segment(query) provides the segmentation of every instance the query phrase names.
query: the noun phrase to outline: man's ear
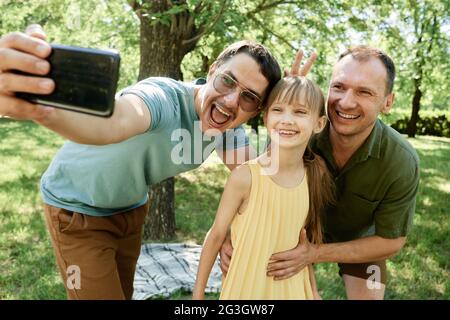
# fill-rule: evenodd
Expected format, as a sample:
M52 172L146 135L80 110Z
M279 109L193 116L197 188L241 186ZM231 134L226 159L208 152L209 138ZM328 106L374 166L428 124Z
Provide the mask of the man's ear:
M316 121L316 125L313 130L315 134L317 134L321 132L325 127L327 122L327 117L325 116L321 116L320 118L319 116L317 123Z
M392 91L387 97L385 102L381 110L381 113L385 114L389 113L391 109L394 102L395 96L395 95Z
M209 69L207 76L207 80L209 80L210 77L212 77L218 66L217 67L217 62L213 62Z

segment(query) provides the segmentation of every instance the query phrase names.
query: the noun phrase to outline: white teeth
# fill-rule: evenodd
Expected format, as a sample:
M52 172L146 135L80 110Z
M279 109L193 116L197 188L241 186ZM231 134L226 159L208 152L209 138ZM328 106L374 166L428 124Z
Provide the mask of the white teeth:
M218 111L226 116L230 117L231 115L229 114L225 111L218 105L216 105L216 108Z
M360 116L347 114L337 111L335 111L339 114L338 115L346 119L355 119L359 117Z
M279 134L288 135L294 135L298 132L297 131L287 130L279 130L279 132L278 130Z

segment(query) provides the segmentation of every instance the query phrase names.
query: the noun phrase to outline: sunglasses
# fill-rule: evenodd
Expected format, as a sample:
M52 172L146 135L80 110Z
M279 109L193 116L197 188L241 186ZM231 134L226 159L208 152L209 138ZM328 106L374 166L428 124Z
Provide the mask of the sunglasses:
M234 79L230 76L224 73L218 73L214 79L213 84L216 91L222 94L228 94L234 92L238 86L240 89L239 100L238 104L241 109L246 112L253 112L259 110L261 106L262 102L261 98L252 92L245 89Z

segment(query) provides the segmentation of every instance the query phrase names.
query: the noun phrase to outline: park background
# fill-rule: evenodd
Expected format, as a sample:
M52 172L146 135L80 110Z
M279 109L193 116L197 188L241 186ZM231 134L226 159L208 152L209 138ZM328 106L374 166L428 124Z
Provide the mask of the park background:
M397 67L397 78L395 84L396 100L392 112L381 118L405 135L418 152L421 162L421 181L412 231L405 246L399 254L388 261L390 279L386 293L386 299L450 299L449 267L450 149L449 107L450 89L449 69L450 65L450 2L446 0L324 1L239 0L217 1L185 0L135 0L94 1L82 0L0 0L0 35L15 31L23 31L28 24L40 23L46 31L50 42L97 48L115 48L121 55L119 90L149 76L167 76L188 81L204 76L214 59L226 45L241 39L251 39L262 43L271 49L283 68L290 66L297 49L304 48L307 57L315 50L319 56L309 76L327 91L332 66L340 52L350 45L363 43L382 48L393 58ZM42 201L39 194L39 179L64 140L55 134L30 122L20 122L0 117L0 299L65 299L65 292L59 276L42 214ZM145 232L146 241L201 243L213 220L216 208L228 174L227 170L213 154L199 169L181 175L149 190L160 207L160 214L150 213ZM335 264L321 264L316 267L319 290L324 299L345 299L345 293ZM172 299L187 298L189 293L181 291L173 295ZM258 128L259 122L255 120L248 127Z

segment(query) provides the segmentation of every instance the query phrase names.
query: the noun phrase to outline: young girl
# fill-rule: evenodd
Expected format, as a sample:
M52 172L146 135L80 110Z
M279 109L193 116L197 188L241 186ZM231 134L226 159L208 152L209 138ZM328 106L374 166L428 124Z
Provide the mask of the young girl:
M294 248L298 243L301 230L305 228L310 241L317 244L322 242L320 211L325 204L333 201L332 181L322 160L308 148L308 143L312 135L320 132L326 124L324 97L319 87L310 80L303 77L288 77L279 81L271 93L267 102L268 108L264 115L264 122L271 140L268 150L256 159L248 162L235 169L226 184L213 225L206 237L201 255L197 278L192 299L203 299L205 287L212 267L231 224L231 238L234 249L228 272L223 281L220 299L310 299L319 298L311 265L290 278L276 281L266 275L267 265L272 254Z

